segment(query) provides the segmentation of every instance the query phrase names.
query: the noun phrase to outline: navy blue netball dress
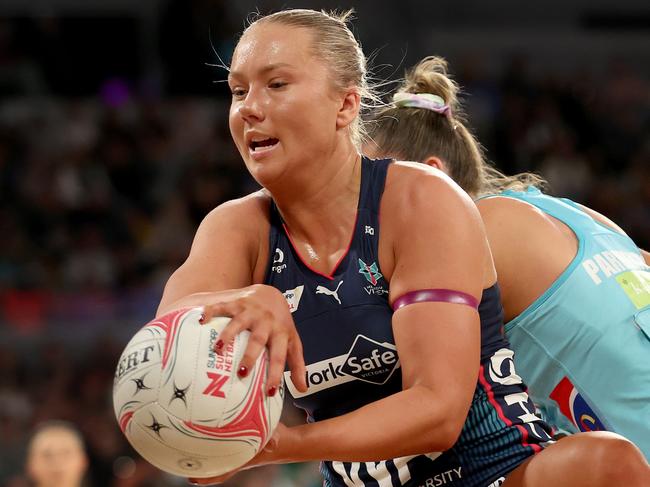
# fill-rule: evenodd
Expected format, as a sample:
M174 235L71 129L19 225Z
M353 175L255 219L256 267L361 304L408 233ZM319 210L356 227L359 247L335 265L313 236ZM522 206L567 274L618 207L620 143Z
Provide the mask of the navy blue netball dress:
M389 160L374 161L364 158L356 224L349 248L330 275L319 273L303 262L294 248L277 208L271 204L270 255L265 282L279 289L287 300L304 348L308 389L305 394L297 391L285 371L285 383L297 407L304 409L311 423L341 415L400 391L402 387L399 356L395 346L391 323L393 312L388 301L389 283L382 274L378 259L378 245L380 229L378 216ZM484 290L479 307L481 326L481 362L471 408L457 443L447 451L389 459L379 462L351 462L323 461L321 467L325 486L340 487L380 487L479 486L499 486L507 474L528 457L540 450L551 440L548 427L536 415L521 378L515 373L512 352L502 333L503 318L498 285ZM437 346L433 343L431 353L436 353ZM430 325L435 327L435 315Z

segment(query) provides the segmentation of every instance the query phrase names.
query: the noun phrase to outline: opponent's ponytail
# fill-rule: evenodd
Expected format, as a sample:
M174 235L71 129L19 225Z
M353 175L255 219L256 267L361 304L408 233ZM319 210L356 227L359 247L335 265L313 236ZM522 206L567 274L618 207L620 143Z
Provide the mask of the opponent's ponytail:
M421 162L432 156L440 158L445 164L448 173L464 190L474 197L508 188L522 188L530 184L543 185L543 179L533 174L526 174L508 177L486 163L482 147L466 126L465 114L458 98L459 90L458 84L449 77L447 70L447 63L443 58L431 56L425 58L407 73L404 80L394 95L391 103L373 113L369 128L373 149L385 156Z

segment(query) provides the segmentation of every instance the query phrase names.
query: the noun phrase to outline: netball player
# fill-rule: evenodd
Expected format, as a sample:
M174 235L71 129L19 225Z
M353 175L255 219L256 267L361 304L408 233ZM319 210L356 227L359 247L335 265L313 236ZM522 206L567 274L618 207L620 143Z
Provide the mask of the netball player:
M479 215L470 197L441 173L421 164L374 162L361 157L360 102L366 91L364 55L342 18L310 10L287 10L257 20L245 30L235 50L228 80L232 92L230 131L249 172L265 189L212 210L199 227L189 257L167 282L159 313L190 305L205 305L205 319L222 314L234 317L216 345L219 350L240 330L251 330L250 341L239 372L243 377L267 344L270 351L269 394L276 393L287 356L292 373L286 382L298 406L307 410L310 423L290 428L279 426L270 445L249 465L320 460L326 486L501 485L522 486L641 485L647 472L632 444L614 436L575 436L551 446L548 427L536 416L521 379L516 375L507 342L501 334L501 308L496 275ZM195 480L206 485L224 478Z
M420 62L407 76L390 105L378 111L372 124L374 141L367 145L368 150L377 154L423 162L448 174L476 199L484 222L497 271L505 315L505 332L515 352L517 369L527 383L534 399L563 429L609 430L619 433L634 441L650 459L650 298L649 254L640 250L620 228L602 215L568 200L547 196L530 184L542 182L532 174L507 178L485 164L479 145L463 124L461 109L456 96L457 86L447 77L445 60L429 56ZM555 413L558 406L572 425Z
M36 487L81 487L88 465L88 461L81 435L74 426L62 421L51 421L37 427L28 445L26 468L28 477Z

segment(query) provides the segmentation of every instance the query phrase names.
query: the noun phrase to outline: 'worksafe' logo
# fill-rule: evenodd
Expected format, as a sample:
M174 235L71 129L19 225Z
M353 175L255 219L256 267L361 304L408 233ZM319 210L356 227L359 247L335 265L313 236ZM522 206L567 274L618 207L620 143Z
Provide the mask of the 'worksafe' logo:
M285 372L285 380L287 387L294 398L298 398L310 395L325 389L346 383L355 380L359 380L378 385L384 384L400 366L396 349L394 345L386 342L381 343L359 334L355 339L348 353L307 365L306 378L308 389L307 393L302 393L297 390L291 380L290 372Z
M358 335L353 344L341 369L343 373L364 381L376 384L384 384L390 377L396 368L398 363L398 358L395 346L390 344L377 342L362 335Z

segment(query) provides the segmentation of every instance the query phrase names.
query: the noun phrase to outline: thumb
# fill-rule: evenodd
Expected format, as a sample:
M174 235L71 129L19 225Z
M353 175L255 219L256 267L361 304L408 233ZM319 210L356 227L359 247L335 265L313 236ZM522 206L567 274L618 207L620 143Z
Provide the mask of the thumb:
M265 452L270 453L274 452L277 448L279 444L280 438L282 431L286 428L282 423L278 423L271 437L265 446L264 449Z

